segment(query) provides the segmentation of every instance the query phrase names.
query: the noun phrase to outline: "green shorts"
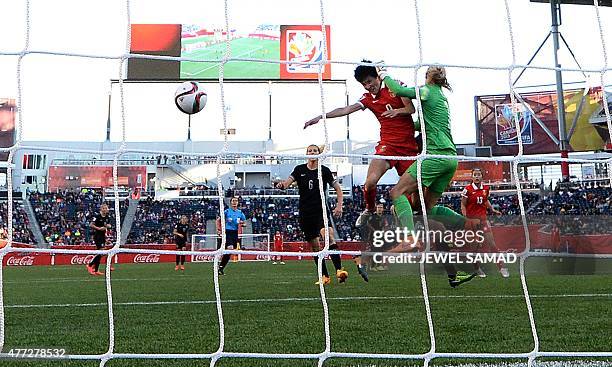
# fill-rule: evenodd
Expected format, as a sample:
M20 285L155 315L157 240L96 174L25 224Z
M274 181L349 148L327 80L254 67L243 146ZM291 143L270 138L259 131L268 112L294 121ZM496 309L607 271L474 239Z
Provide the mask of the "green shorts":
M459 163L453 159L431 158L427 158L422 163L421 176L422 182L421 180L422 185L428 188L431 192L438 193L443 193L451 182ZM417 180L417 164L412 164L408 170L408 173Z

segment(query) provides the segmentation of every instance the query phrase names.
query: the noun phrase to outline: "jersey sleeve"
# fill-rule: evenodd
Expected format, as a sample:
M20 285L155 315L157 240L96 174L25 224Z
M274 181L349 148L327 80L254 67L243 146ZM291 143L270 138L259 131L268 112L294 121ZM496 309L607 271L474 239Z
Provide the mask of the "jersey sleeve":
M368 108L369 102L367 95L367 94L364 93L359 99L356 103L360 105L361 105L361 110L366 110L364 109Z
M385 84L389 89L392 92L397 96L402 97L406 97L412 99L416 99L416 88L412 87L407 87L403 86L397 81L388 76L384 80ZM427 100L429 97L429 89L425 86L419 88L420 100Z
M240 217L241 221L246 221L246 217L244 213L241 211L240 213Z
M335 180L331 171L328 167L324 166L323 167L322 175L323 181L323 182L328 184L329 186L333 186L336 180Z
M300 167L299 165L295 167L290 175L296 182L299 177L300 170L299 167Z
M467 198L468 196L468 188L466 188L468 187L464 188L461 194L462 197Z

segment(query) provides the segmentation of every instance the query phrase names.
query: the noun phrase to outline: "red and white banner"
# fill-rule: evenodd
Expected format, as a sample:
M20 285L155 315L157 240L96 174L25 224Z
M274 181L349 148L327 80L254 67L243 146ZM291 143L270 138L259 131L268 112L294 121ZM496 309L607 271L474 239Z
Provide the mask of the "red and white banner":
M529 226L529 231L532 250L549 250L553 252L567 252L585 254L612 254L612 235L605 235L561 236L554 241L552 234L542 231L542 225ZM72 265L83 266L92 261L95 255L91 254L59 254L20 252L18 248L3 257L3 266L27 266ZM114 262L122 264L149 264L175 262L176 257L172 254L157 254L145 253L145 249L168 250L175 250L176 246L172 244L165 245L129 245L125 247L143 249L142 253L119 253ZM502 226L492 228L497 247L502 252L512 252L517 253L525 250L525 238L522 226ZM284 252L311 252L310 246L304 242L284 242L283 247ZM341 242L338 243L340 250L351 251L358 251L363 249L363 242ZM214 258L209 251L202 251L202 253L194 256L193 262L212 262ZM240 254L241 260L268 260L268 255L263 251L260 255ZM55 248L86 250L94 250L95 246L55 246ZM283 260L311 260L311 257L293 256L283 256ZM26 244L13 244L20 247L34 247ZM352 255L342 255L343 259L350 259ZM186 256L186 261L191 262L191 256ZM102 263L107 263L105 257ZM470 249L466 247L464 251Z

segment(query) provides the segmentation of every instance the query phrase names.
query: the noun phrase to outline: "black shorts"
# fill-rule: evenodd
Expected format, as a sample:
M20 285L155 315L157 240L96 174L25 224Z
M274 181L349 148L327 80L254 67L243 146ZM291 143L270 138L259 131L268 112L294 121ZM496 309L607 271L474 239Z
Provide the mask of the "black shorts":
M186 247L186 243L179 243L177 240L176 244L177 250L184 249Z
M303 233L305 241L310 241L319 237L320 236L320 232L324 227L323 215L320 213L313 215L300 215L300 226ZM335 232L335 226L328 210L328 226L334 228Z
M105 245L105 244L103 241L102 243L94 242L95 246L96 246L96 250L101 250Z
M226 249L235 249L237 245L238 241L238 231L236 230L226 230ZM221 248L222 240L220 237L217 241L217 249Z

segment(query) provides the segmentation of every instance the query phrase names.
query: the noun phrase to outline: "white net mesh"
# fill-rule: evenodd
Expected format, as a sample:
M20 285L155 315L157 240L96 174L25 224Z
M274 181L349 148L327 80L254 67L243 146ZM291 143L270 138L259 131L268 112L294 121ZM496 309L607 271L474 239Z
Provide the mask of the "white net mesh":
M222 254L261 255L261 250L225 250L224 194L219 168L225 157L261 154L254 152L231 152L228 147L226 105L224 97L224 72L227 62L240 61L283 63L279 61L263 61L258 59L232 58L229 35L225 40L225 52L220 62L219 82L224 131L224 144L221 150L213 154L193 154L202 157L215 157L217 161L217 182L222 232L220 249L210 252L214 259L214 287L219 329L219 348L213 353L158 354L120 353L115 352L115 318L113 312L113 293L110 267L106 268L105 278L108 307L109 336L108 349L105 354L77 355L67 355L63 358L75 360L97 360L103 366L112 359L210 359L210 366L214 366L222 358L314 359L321 367L329 358L354 358L422 360L425 367L433 360L441 358L462 359L527 359L527 366L532 366L537 358L547 357L582 358L597 358L612 357L612 352L570 352L540 351L538 332L525 275L525 261L530 256L550 256L550 254L531 251L529 234L520 182L516 179L516 188L526 243L525 249L520 255L520 279L529 317L534 348L528 353L443 353L437 351L435 333L424 263L420 265L420 279L430 339L430 349L424 354L387 354L334 352L332 346L329 311L325 287L321 283L319 287L324 319L324 345L320 353L251 353L231 352L225 351L225 328L222 299L217 269ZM8 202L8 241L6 246L0 250L0 262L13 250L13 195L12 178L15 154L19 149L69 151L77 150L30 146L23 146L23 129L29 107L34 101L24 101L22 90L23 79L22 70L23 61L26 56L40 54L86 58L117 59L119 68L119 88L121 103L121 143L116 150L102 152L113 155L113 183L115 195L115 213L120 213L117 175L118 161L122 155L129 152L147 153L151 151L128 150L126 141L126 106L123 88L125 62L130 58L141 58L175 60L185 60L178 58L130 54L131 37L130 0L125 3L125 15L127 26L125 53L118 56L103 56L34 50L30 49L31 11L30 1L26 1L25 20L25 45L19 53L0 50L0 56L17 56L17 134L14 146L0 150L9 153L8 161L4 164L7 168ZM511 7L508 0L503 0L512 56L511 65L494 66L480 65L436 64L450 68L507 71L510 95L514 113L518 115L517 98L518 93L512 81L515 69L526 68L554 71L560 68L517 64ZM121 232L120 216L116 215L116 239L112 248L108 250L31 249L21 248L19 252L29 252L63 254L101 254L111 256L122 253L178 254L174 251L124 248L120 246ZM357 251L330 251L327 208L324 204L325 246L319 252L279 252L269 251L269 238L266 254L270 256L319 256L318 277L322 277L322 262L325 256L332 254L359 255ZM598 1L594 0L592 8L599 32L603 57L601 69L581 69L564 68L559 70L599 74L601 87L605 91L605 76L609 70L604 26L601 18ZM323 41L323 60L314 64L319 66L319 78L325 149L320 155L319 168L323 159L339 155L330 153L322 72L325 66L334 63L358 65L360 63L326 60L327 46ZM414 86L419 84L418 76L421 69L432 64L425 62L423 51L424 38L418 0L414 0L414 7L418 40L418 63L414 65L390 65L399 68L413 69L414 73ZM511 158L468 158L460 156L457 160L506 161L511 163L515 178L519 176L519 163L552 161L550 157L534 157L524 155L522 139L518 138L518 155ZM3 348L5 341L5 304L3 288L3 271L0 272L0 357L9 357ZM414 158L385 156L385 159L407 160L416 159L418 182L422 177L422 163L426 158L445 157L423 153ZM606 93L603 92L603 102L608 128L612 141L612 122ZM319 1L322 38L326 38L324 0ZM225 30L231 29L229 1L224 1ZM421 126L425 126L418 87L416 104ZM581 159L555 159L556 162L579 163L588 163L593 161ZM320 168L318 174L321 199L325 202ZM420 206L425 207L425 199L423 191L419 185ZM376 156L368 155L345 154L340 156L372 158ZM180 252L196 257L202 254L198 251ZM214 62L219 60L192 59L191 62ZM423 141L423 152L427 150L425 135ZM294 158L306 158L300 155L285 155ZM79 150L84 153L101 153L96 151ZM612 183L612 169L609 168L610 178ZM431 244L427 243L426 251L430 250ZM612 160L608 160L608 165L612 168ZM606 258L612 257L608 255L597 255ZM589 258L595 255L582 255Z

